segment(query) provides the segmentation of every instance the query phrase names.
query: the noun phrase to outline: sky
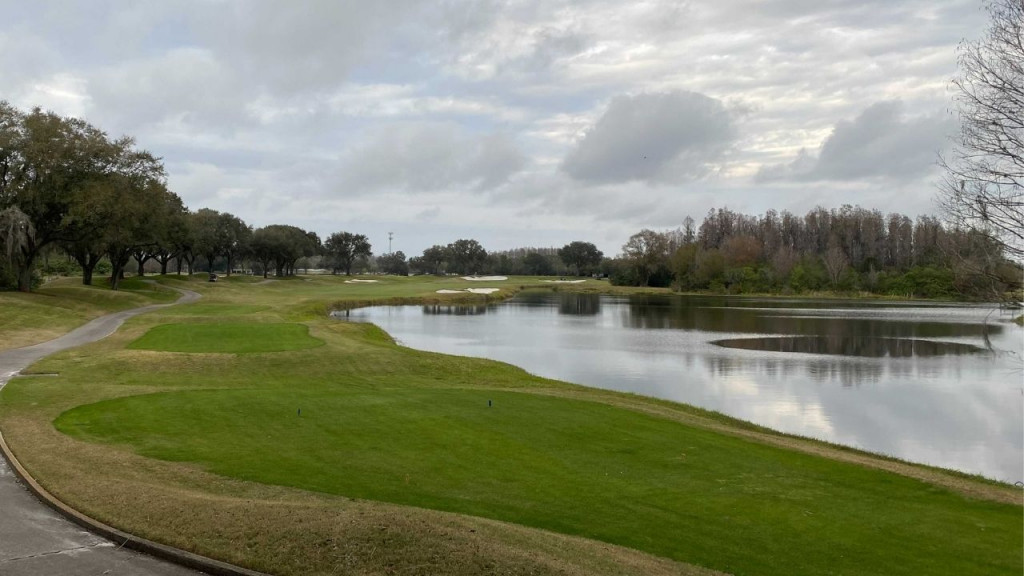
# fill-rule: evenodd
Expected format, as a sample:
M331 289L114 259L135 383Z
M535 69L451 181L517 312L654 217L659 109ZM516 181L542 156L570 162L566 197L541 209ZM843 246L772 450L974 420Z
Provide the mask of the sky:
M326 236L338 230L366 234L376 254L399 249L411 256L432 245L473 237L490 251L590 241L611 256L639 229L676 229L688 215L699 223L710 209L724 207L751 215L774 209L802 214L818 205L829 209L848 204L914 216L936 213L937 157L958 131L952 89L959 42L980 38L988 24L980 0L752 0L680 1L564 0L454 1L94 0L0 0L0 98L28 111L34 106L85 119L114 137L127 135L164 160L169 186L191 209L210 208L235 214L254 227L287 223Z

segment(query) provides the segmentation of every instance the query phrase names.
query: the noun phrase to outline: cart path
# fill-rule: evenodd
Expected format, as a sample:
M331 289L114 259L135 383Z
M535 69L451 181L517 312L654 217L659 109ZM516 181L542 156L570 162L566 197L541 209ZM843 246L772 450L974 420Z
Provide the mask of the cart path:
M117 544L84 530L57 513L34 497L17 478L4 458L0 458L0 574L7 576L48 576L52 575L85 576L194 576L201 573L121 547ZM23 348L0 351L0 388L29 365L48 355L102 339L117 330L126 319L171 305L193 302L201 298L198 293L187 290L177 290L183 294L174 304L152 305L114 313L97 318L57 339Z

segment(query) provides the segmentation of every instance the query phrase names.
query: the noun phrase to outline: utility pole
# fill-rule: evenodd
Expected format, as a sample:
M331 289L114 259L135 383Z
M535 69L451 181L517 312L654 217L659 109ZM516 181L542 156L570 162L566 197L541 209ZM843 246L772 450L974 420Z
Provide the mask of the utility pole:
M392 252L392 244L393 232L388 232L389 246L388 253L391 254Z

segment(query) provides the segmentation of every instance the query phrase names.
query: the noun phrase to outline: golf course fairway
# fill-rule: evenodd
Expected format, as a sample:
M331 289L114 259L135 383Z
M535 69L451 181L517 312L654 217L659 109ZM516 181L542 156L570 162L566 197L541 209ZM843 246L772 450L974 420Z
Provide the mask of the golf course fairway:
M322 277L265 283L239 278L213 284L164 276L158 282L203 292L202 301L136 317L108 339L40 361L30 371L60 376L17 378L0 391L0 429L23 464L45 487L74 508L133 533L212 557L275 574L462 574L491 573L656 574L1020 574L1024 568L1021 490L1012 486L778 434L693 407L546 380L498 362L433 354L400 347L375 326L338 321L325 314L334 305L438 298L437 289L461 287L457 278L380 278L376 284L345 284L343 278ZM515 278L495 285L507 294L532 281Z

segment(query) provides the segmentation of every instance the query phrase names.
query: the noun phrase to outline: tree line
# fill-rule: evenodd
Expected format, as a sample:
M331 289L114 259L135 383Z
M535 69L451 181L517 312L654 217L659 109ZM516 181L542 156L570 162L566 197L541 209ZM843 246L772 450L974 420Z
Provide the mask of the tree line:
M233 214L202 208L191 212L168 187L162 161L138 147L130 136L114 139L83 120L34 109L26 113L0 101L0 241L5 257L0 259L0 286L29 290L35 281L40 259L56 253L75 263L84 284L92 284L94 272L101 268L115 290L133 259L136 274L144 275L147 263L154 260L165 275L173 263L175 272L251 270L278 276L295 275L301 264L347 274L367 270L388 274L603 275L616 284L739 293L761 292L854 291L932 297L963 295L990 297L1020 284L1020 267L1003 257L1003 247L989 235L974 229L945 225L935 217L888 214L849 205L830 210L819 207L802 216L772 210L756 217L721 208L711 210L699 226L689 217L674 231L643 230L630 237L617 257L608 258L592 243L577 240L559 248L525 248L489 253L476 239L462 239L425 249L421 255L408 258L402 251L374 256L367 236L342 230L322 239L314 232L290 225L274 224L255 229Z
M678 229L661 232L643 230L628 238L621 256L604 265L613 283L643 286L671 286L681 291L704 290L735 293L795 293L826 290L848 292L858 291L906 296L941 297L964 296L994 298L1021 285L1021 266L1005 258L1003 247L988 234L945 224L933 216L920 216L914 221L905 215L845 205L837 209L814 208L802 216L771 210L760 216L745 215L725 208L712 209L699 226L688 217Z
M168 187L163 162L147 151L139 149L131 137L114 139L82 119L62 116L36 108L26 113L0 100L0 244L5 258L0 258L0 287L14 287L27 292L37 280L38 263L56 252L74 261L85 285L91 285L97 267L110 274L110 287L116 290L133 258L140 276L149 260L157 261L165 275L171 263L192 273L198 262L211 271L219 261L229 275L243 261L259 263L265 276L270 270L280 276L294 274L299 259L324 254L334 269L350 272L354 259L370 256L370 246L365 236L343 232L334 234L322 243L315 233L288 225L273 225L254 229L237 216L205 208L191 212Z
M111 288L116 290L133 260L136 274L142 276L149 261L159 263L160 274L167 274L172 265L177 273L194 273L200 266L211 272L221 265L227 275L241 268L257 268L263 275L294 276L301 260L345 275L371 266L384 273L474 274L484 272L520 273L589 272L600 263L601 253L591 243L575 242L557 251L562 266L555 265L552 250L490 254L474 239L462 239L425 249L422 255L407 260L402 251L373 257L372 247L366 235L341 230L321 240L315 232L281 223L255 229L235 215L206 208L190 211L178 196L167 188L166 172L160 159L137 147L131 136L114 139L84 120L34 108L26 113L0 100L0 243L5 257L0 259L0 286L28 291L37 282L40 260L48 262L53 253L73 261L83 283L91 286L96 269L109 275Z

